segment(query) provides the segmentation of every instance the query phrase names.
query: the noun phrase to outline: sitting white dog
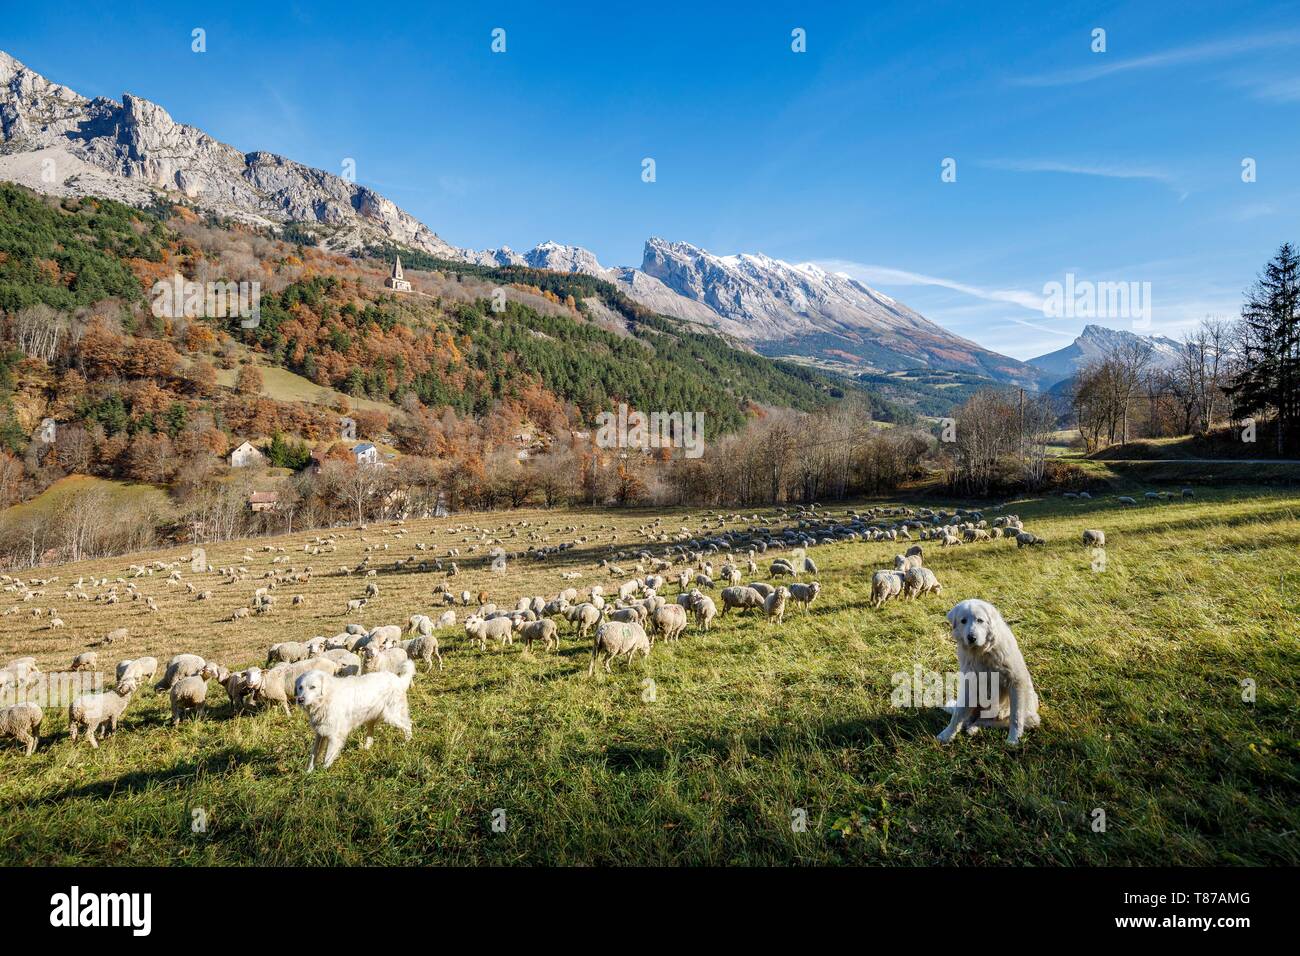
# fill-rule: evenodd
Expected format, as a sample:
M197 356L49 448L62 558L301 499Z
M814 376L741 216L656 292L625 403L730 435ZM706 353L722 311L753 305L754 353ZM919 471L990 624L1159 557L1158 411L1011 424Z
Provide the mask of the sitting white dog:
M334 762L353 730L364 725L366 729L365 749L372 747L374 729L381 721L402 730L407 741L411 740L412 728L406 695L415 672L415 664L408 659L399 668L397 673L379 672L343 678L334 677L321 670L309 671L298 678L295 685L295 699L306 711L316 738L307 772L313 771L319 758L327 769Z
M1015 745L1025 728L1039 726L1038 700L1029 672L1015 638L996 607L982 600L968 598L956 605L947 615L956 646L959 668L966 693L950 707L952 716L949 724L938 736L938 740L946 743L960 730L974 735L982 727L1009 727L1008 744ZM970 700L970 687L996 686L998 697L996 707L981 713L978 701Z

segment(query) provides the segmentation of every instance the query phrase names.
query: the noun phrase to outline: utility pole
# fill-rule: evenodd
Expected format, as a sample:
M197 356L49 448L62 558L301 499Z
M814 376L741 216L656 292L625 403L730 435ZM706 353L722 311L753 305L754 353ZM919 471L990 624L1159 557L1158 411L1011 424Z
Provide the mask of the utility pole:
M1019 450L1022 467L1025 465L1025 443L1024 420L1024 409L1025 391L1024 387L1019 387Z

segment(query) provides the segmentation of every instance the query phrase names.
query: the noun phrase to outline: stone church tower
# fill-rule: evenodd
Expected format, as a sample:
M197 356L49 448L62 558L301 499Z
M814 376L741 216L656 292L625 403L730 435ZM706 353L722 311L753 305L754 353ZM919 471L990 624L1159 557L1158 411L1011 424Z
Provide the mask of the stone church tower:
M396 256L391 276L385 280L385 286L395 291L402 292L408 292L412 291L411 283L403 278L403 273L400 256Z

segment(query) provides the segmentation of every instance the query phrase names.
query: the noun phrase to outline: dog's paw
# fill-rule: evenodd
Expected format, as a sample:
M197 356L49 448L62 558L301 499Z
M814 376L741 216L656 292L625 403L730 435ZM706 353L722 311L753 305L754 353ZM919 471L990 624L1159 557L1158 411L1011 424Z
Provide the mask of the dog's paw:
M952 739L952 730L946 729L935 736L938 742L946 744Z

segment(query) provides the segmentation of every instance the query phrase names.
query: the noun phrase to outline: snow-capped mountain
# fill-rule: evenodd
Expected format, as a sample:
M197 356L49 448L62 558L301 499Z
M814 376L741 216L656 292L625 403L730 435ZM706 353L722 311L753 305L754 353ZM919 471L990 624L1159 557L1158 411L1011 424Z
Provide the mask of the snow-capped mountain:
M459 253L419 221L367 187L267 152L243 153L194 127L175 122L162 107L128 93L118 102L104 97L89 99L46 79L0 50L0 177L42 192L60 195L99 195L137 205L148 205L160 195L186 199L199 206L238 220L262 224L293 222L319 223L331 228L331 246L346 250L388 240L445 257Z
M506 249L467 254L471 262L520 264L559 271L585 273L608 280L649 309L706 326L770 355L798 355L830 360L851 367L893 369L922 367L965 372L1032 386L1036 383L1037 371L951 333L892 298L852 278L827 271L811 263L793 264L761 254L718 256L690 244L651 237L645 244L641 267L605 268L588 249L548 242L522 255Z
M1089 323L1068 347L1028 360L1028 364L1043 372L1042 388L1046 389L1070 378L1085 364L1129 343L1141 341L1152 345L1151 366L1155 368L1169 367L1176 362L1185 350L1185 344L1164 336L1144 336L1130 331L1113 329Z
M808 264L796 265L759 254L718 256L687 243L648 239L640 267L604 267L588 249L548 241L523 254L505 247L480 252L456 248L379 193L340 177L267 152L244 153L191 126L175 122L162 107L127 93L120 103L104 97L89 99L44 77L0 51L0 177L54 195L98 195L145 207L161 199L183 200L226 217L264 225L306 222L322 228L324 246L350 252L388 243L421 250L440 258L492 266L521 265L605 278L648 309L706 327L766 354L805 356L863 369L931 368L969 372L1031 386L1039 374L1027 366L946 331L899 302L855 280Z

